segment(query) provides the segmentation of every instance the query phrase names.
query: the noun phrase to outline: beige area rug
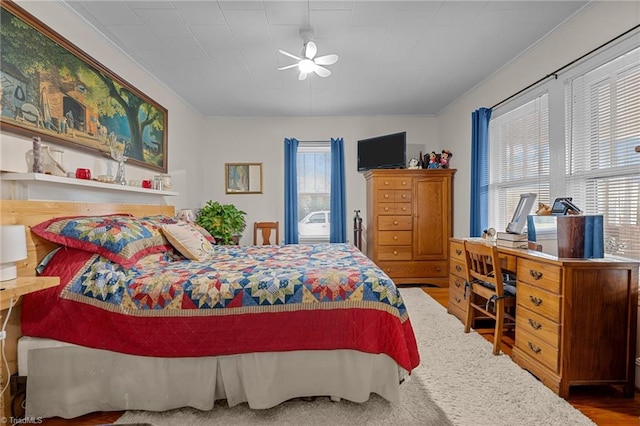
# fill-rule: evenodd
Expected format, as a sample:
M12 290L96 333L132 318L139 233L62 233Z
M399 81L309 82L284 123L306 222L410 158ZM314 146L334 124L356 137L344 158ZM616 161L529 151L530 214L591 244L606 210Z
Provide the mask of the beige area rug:
M358 404L347 401L331 402L327 397L320 397L313 401L292 400L266 410L252 410L245 404L230 408L218 401L213 410L205 412L188 408L158 413L134 411L126 412L115 424L150 423L156 426L191 425L195 426L268 424L293 425L458 425L470 426L491 425L594 425L590 420L524 370L520 368L506 355L492 356L490 343L476 333L464 334L461 322L447 313L443 307L417 287L400 290L406 303L419 346L421 364L413 373L411 379L401 386L401 404L394 405L374 394L366 403Z

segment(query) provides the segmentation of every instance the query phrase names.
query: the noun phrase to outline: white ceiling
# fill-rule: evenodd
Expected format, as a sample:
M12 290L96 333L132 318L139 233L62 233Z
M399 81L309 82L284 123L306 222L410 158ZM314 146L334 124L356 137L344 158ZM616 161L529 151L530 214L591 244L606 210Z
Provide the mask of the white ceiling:
M66 4L188 103L204 115L227 116L422 115L435 115L499 69L588 3L584 1L345 1L268 1L117 1L65 0ZM327 79L312 75L305 81L299 81L296 68L278 72L277 67L293 64L294 60L277 52L280 48L300 57L303 44L298 32L310 23L314 31L319 56L335 52L341 59L329 67L333 74Z

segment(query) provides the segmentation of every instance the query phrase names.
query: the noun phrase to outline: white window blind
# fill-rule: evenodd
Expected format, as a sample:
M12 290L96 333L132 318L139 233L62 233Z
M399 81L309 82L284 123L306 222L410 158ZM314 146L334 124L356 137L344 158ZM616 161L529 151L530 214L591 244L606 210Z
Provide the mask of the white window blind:
M635 49L601 66L568 81L565 88L566 180L567 192L574 197L574 202L583 209L586 214L600 214L604 215L605 252L640 260L640 154L634 151L634 147L640 145L640 47Z
M505 230L512 217L520 198L520 194L532 192L537 194L537 202L549 202L549 120L548 95L544 94L514 109L491 120L489 128L490 141L489 158L489 224L499 230Z

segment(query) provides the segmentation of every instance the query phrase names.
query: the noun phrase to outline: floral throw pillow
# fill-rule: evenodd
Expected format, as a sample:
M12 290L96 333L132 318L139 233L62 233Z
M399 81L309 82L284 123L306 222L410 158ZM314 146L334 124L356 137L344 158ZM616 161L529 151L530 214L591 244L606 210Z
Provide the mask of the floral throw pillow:
M166 251L172 248L163 235L160 226L150 221L125 215L110 215L108 216L89 216L54 218L39 224L31 228L32 232L43 238L67 247L76 248L99 254L128 268L132 267L140 258L149 254Z
M174 248L187 258L191 260L200 261L205 261L211 258L213 251L213 246L209 240L192 223L181 221L174 224L166 224L162 226L163 231L165 236Z

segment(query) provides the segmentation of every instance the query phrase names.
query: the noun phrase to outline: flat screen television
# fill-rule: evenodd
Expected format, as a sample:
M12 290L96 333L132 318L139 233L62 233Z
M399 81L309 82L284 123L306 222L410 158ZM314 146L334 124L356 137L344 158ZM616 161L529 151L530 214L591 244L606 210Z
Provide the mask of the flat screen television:
M365 139L358 141L358 171L365 171L370 169L391 168L404 168L406 164L406 131L392 134Z

